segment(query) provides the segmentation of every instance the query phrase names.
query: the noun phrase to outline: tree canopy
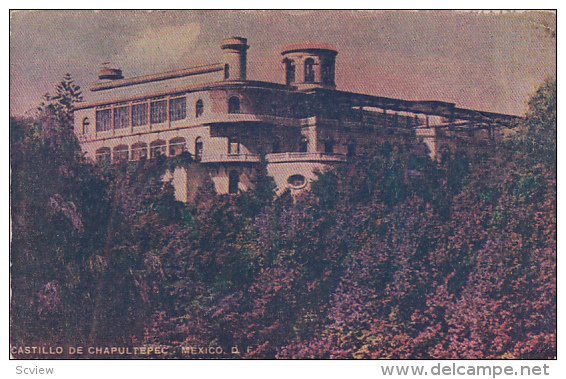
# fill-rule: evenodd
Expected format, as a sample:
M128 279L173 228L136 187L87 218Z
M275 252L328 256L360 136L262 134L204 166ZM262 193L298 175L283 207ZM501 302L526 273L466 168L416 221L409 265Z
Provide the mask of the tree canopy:
M170 166L164 159L99 167L85 160L69 126L74 102L81 98L69 75L57 88L57 94L35 120L12 119L10 123L11 204L13 237L11 247L11 345L70 345L107 344L128 346L155 345L170 347L167 358L184 357L181 347L223 347L222 358L551 358L556 357L556 81L546 81L533 97L519 131L485 158L455 152L440 163L429 160L412 142L382 145L336 170L321 175L311 191L294 198L287 193L275 198L272 184L263 167L258 175L255 191L233 195L215 195L212 182L203 184L193 205L175 202L171 185L160 179ZM189 357L219 357L216 350Z

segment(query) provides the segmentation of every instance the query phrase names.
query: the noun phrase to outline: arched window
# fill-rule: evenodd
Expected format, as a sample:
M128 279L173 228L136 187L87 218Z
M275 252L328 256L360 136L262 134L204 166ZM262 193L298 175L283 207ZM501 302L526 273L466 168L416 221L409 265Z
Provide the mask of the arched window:
M119 145L113 148L113 156L114 156L113 160L116 164L117 163L127 162L129 158L129 147L126 145Z
M138 142L138 143L133 144L131 148L131 159L134 161L144 160L147 159L148 155L147 144L142 142Z
M302 136L300 141L299 150L301 152L307 152L308 150L308 138L304 136Z
M230 77L230 68L228 64L225 64L224 69L224 80L228 80Z
M197 137L195 140L195 153L194 155L195 161L201 161L203 154L203 141L201 137Z
M155 140L157 141L153 141L150 145L150 159L154 159L161 156L165 156L166 154L166 142L163 140Z
M334 141L331 139L326 139L324 142L324 151L326 154L330 154L334 153Z
M228 146L228 154L236 155L240 153L240 145L239 140L237 136L231 136L233 137L229 137Z
M315 81L314 62L315 61L311 58L307 58L304 63L304 81L307 83L311 83Z
M240 113L240 101L239 97L235 96L233 96L229 98L228 105L228 113Z
M296 69L295 64L293 60L289 59L285 60L285 74L286 84L288 85L295 82L296 78Z
M334 84L334 65L332 61L324 60L322 63L322 83L330 85Z
M238 193L239 181L239 175L237 171L233 170L229 172L229 192L230 194L234 194Z
M204 111L204 105L202 99L198 99L196 103L195 104L195 117L197 118L203 115Z
M106 147L102 147L104 148L99 148L95 153L95 158L97 163L109 163L111 159L111 152L110 148Z
M186 151L186 143L185 138L181 137L176 137L172 139L171 139L169 143L169 156L176 156L180 155L184 152Z
M355 141L350 141L347 146L347 156L350 157L354 157L356 154L356 145Z
M90 121L88 117L85 117L82 122L82 134L89 134L90 132Z

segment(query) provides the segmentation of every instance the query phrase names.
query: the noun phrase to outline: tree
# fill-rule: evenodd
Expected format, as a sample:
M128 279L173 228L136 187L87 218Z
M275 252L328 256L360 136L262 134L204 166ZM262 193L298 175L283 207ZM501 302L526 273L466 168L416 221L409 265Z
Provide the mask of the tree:
M554 79L547 79L538 89L533 97L529 100L527 113L525 119L520 123L518 133L512 136L511 143L512 147L516 148L519 156L528 161L524 164L536 164L540 163L546 165L550 168L556 168L557 146L557 85L555 77Z
M42 101L38 109L39 115L46 113L51 114L56 117L59 123L69 128L72 128L74 119L73 115L75 104L83 101L81 87L75 84L71 75L68 72L61 81L56 85L55 92L53 96L48 93L44 94Z
M92 293L92 272L89 266L95 257L100 246L100 233L107 217L104 182L95 168L84 163L68 129L51 126L51 117L38 120L11 120L10 126L12 139L10 149L12 238L10 255L11 259L12 289L11 308L12 344L53 342L57 344L80 343L85 342L85 328L88 324L88 315L92 308L89 300Z
M191 206L175 201L170 184L161 180L171 163L161 159L101 167L91 165L83 159L73 134L54 113L46 112L38 120L11 120L12 216L12 311L13 343L31 345L48 341L60 343L157 344L174 347L221 346L230 358L230 347L239 346L243 358L554 358L556 354L556 179L555 164L556 100L555 85L548 81L536 93L518 133L505 145L479 159L455 149L440 163L432 161L412 142L383 143L340 168L321 174L311 191L292 198L288 193L276 198L264 164L254 179L255 190L232 195L217 195L208 175ZM171 357L178 357L179 350L171 349Z

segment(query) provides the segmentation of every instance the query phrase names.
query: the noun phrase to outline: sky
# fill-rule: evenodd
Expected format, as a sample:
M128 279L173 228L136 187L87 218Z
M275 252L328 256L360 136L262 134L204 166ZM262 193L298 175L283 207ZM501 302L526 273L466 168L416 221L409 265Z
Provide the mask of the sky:
M71 74L88 100L88 88L97 78L97 73L103 61L122 69L125 77L141 75L211 63L221 62L221 39L231 36L248 37L248 79L282 82L283 78L280 53L285 45L301 42L319 42L331 44L338 50L336 74L337 88L374 95L414 100L438 100L456 103L460 107L518 115L525 113L528 99L545 79L556 75L555 14L547 12L376 11L82 11L12 11L10 25L10 114L23 115L37 107L43 94L52 91L57 82L67 73Z

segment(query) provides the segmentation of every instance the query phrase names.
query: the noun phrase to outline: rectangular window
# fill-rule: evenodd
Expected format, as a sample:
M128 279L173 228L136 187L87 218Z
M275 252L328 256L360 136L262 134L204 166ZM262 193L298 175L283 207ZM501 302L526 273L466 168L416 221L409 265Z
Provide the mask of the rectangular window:
M236 154L236 155L240 153L240 146L239 141L237 137L230 137L228 143L228 154Z
M111 116L112 118L111 109L106 109L104 110L100 110L96 111L96 131L98 132L112 130Z
M184 96L183 98L179 98L171 99L170 102L170 107L169 116L171 121L175 121L185 119L186 117L186 99Z
M140 104L136 104L132 105L132 123L133 127L141 126L143 125L147 125L148 119L148 104L146 103L142 103Z
M152 124L162 123L166 121L167 119L167 114L166 110L167 106L167 101L165 100L161 100L159 101L155 101L151 102L150 115L150 119Z
M120 107L114 108L114 129L120 129L129 128L130 114L130 108L126 106L127 107Z

